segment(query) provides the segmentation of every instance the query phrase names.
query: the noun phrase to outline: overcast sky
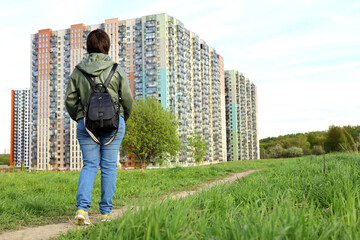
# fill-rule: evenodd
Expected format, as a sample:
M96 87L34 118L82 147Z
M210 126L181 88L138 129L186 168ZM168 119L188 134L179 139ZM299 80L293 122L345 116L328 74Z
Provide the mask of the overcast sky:
M89 25L101 23L110 18L129 19L151 14L166 13L180 20L190 30L197 34L224 57L225 69L234 69L241 72L258 86L259 133L261 138L292 133L325 130L331 125L360 125L360 0L275 0L271 1L261 0L202 0L198 1L188 0L175 1L165 0L122 1L66 0L59 1L25 0L0 1L0 29L1 33L0 43L2 55L0 59L1 77L0 100L0 130L2 134L0 140L0 153L10 148L10 137L11 89L30 88L30 34L35 33L40 29L50 28L56 30L69 28L73 24L82 23Z

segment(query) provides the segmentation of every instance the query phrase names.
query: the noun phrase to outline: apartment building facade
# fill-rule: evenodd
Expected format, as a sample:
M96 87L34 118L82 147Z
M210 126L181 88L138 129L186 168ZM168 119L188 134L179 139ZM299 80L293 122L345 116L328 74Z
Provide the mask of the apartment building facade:
M29 119L30 103L30 89L21 89L17 90L11 90L11 135L10 150L10 165L13 165L17 167L23 167L29 168L29 131L30 123Z
M256 86L240 72L234 70L225 71L226 104L226 124L227 146L227 161L241 160L260 159L258 129L257 93Z
M179 121L179 135L184 147L178 158L179 162L186 164L192 161L186 150L187 138L196 130L207 140L208 150L205 160L210 163L226 161L225 97L225 78L223 58L194 33L185 28L180 21L166 14L158 14L128 20L108 19L103 23L87 26L83 24L72 25L67 29L55 31L48 29L41 30L31 36L31 139L30 143L31 161L34 168L44 170L49 168L77 170L82 168L80 149L76 139L76 123L69 118L64 105L65 92L71 70L86 56L85 41L89 32L98 28L105 30L109 35L111 42L109 56L123 67L127 74L134 99L149 97L157 99L163 107L172 110Z

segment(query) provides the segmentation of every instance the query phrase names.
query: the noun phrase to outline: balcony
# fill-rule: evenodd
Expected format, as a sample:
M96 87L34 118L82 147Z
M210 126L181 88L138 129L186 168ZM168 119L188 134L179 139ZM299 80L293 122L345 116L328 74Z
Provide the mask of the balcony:
M155 33L156 31L156 27L155 26L153 27L146 28L145 32L148 33Z
M148 94L147 96L150 98L158 98L158 94L156 93L152 93L154 94Z
M143 76L142 75L142 72L137 69L135 70L137 70L134 74L134 76L139 77ZM138 68L137 66L136 68Z
M138 59L134 61L134 64L138 65L142 65L142 59Z
M145 73L147 76L153 76L157 75L157 72L154 70L146 70Z
M147 46L156 44L156 41L154 40L146 40L145 42L145 46L146 44Z
M142 53L142 48L141 47L137 47L135 50L136 55L137 54Z
M137 95L142 95L143 93L142 89L137 89L137 91L136 89L134 93Z
M154 82L147 82L146 85L148 88L153 88L158 86L158 82L156 81L152 81Z
M152 21L147 21L145 24L145 26L148 28L157 26L156 25L156 24L155 20L150 20Z
M156 51L149 51L145 53L145 57L152 57L156 56Z
M140 89L141 88L142 90L143 83L141 82L137 82L139 83L134 84L134 86L136 89Z
M146 65L146 69L154 68L156 65L157 59L154 57L150 57L146 58L146 63L148 66L152 66L148 68Z
M152 76L147 76L146 75L145 80L149 82L151 81L155 81L158 79L156 77Z
M147 94L151 94L156 93L158 89L155 87L151 87L153 88L147 88L146 91Z
M142 25L140 21L139 23L136 23L135 26L135 30L141 30L142 29Z

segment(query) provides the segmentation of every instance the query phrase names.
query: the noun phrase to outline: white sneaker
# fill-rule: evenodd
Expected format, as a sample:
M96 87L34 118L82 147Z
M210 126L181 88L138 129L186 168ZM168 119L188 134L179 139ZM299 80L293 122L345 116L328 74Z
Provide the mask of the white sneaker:
M76 224L79 225L90 225L91 223L91 222L88 216L88 212L86 212L83 210L77 210L76 213L75 220L77 221Z

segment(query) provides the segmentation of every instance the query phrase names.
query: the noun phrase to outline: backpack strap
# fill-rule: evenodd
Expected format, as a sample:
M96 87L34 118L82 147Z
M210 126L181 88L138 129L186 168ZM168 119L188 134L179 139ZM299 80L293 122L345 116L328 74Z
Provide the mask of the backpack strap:
M115 138L118 131L118 128L115 130L113 135L106 143L102 144L99 138L96 137L86 126L86 117L84 117L84 122L85 128L87 132L94 142L100 145L109 145Z
M95 92L96 88L96 86L90 75L88 73L81 71L82 73L83 74L90 84L94 92Z
M104 84L104 86L106 89L109 83L110 83L111 79L115 72L118 65L119 64L115 63L114 64Z

